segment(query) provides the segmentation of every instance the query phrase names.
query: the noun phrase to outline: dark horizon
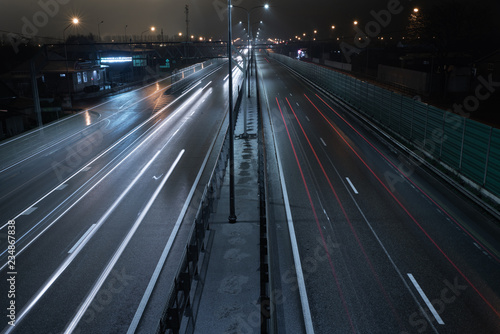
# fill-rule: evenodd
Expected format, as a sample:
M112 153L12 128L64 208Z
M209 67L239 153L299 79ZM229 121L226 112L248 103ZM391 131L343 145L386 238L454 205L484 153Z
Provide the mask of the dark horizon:
M202 4L198 1L190 1L181 2L149 0L138 3L133 1L125 2L120 0L118 8L115 2L90 0L85 2L75 1L52 0L30 4L26 0L5 4L6 0L2 0L2 8L0 34L21 34L30 36L45 37L56 41L62 39L64 29L69 26L65 32L66 36L71 35L98 35L98 29L103 39L109 36L130 36L148 35L150 27L154 26L157 30L153 33L171 37L186 32L186 23L185 6L189 5L189 33L197 38L201 36L207 39L221 40L227 39L227 1L217 0ZM409 16L415 7L425 10L436 3L429 0L408 1L384 0L369 1L364 0L321 2L309 2L305 5L297 0L249 1L233 1L233 5L249 9L261 6L267 3L272 7L267 10L260 8L252 11L250 19L255 33L258 24L262 20L261 28L262 38L271 38L288 39L300 34L312 34L316 29L318 38L323 38L353 34L353 21L357 20L363 29L368 22L375 20L373 14L387 10L388 6L394 6L398 8L397 14L391 15L389 24L382 29L381 34L389 34L404 30ZM233 8L234 34L243 36L243 29L238 29L238 22L242 21L245 28L247 19L245 11ZM492 0L475 1L475 6L480 5L493 15L498 12L499 4ZM78 25L71 26L72 17L77 17L80 21ZM492 27L499 26L496 21L491 19ZM439 3L454 3L458 1L442 1ZM330 30L333 24L336 30Z

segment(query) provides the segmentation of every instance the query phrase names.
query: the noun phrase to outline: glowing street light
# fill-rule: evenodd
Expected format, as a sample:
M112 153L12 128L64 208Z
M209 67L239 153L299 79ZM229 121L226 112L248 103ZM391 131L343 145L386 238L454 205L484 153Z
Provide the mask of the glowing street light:
M355 25L358 25L359 22L356 20L352 23Z
M98 40L100 43L101 39L100 28L100 24L103 24L104 22L102 19L98 24Z
M143 34L149 31L153 32L157 29L153 26L151 28L142 32L141 33L141 41L143 41Z
M68 24L68 27L67 25L65 29L64 27L63 34L63 40L65 43L65 31L70 27L73 25L77 25L79 23L79 19L75 17L75 18L72 19L70 24Z
M337 28L334 26L336 25L332 25L331 28L332 30Z
M68 57L67 54L67 45L65 35L65 31L70 27L73 25L77 25L79 23L79 19L75 17L74 17L68 25L68 26L65 27L63 31L63 38L65 55L66 65L66 78L68 86L68 95L71 95L71 89L69 77Z
M247 32L248 34L247 43L248 41L247 52L248 66L250 66L250 46L252 37L252 33L250 24L250 16L251 12L255 10L260 8L269 9L269 4L264 4L266 5L252 7L251 9L247 9L243 7L230 5L230 8L236 8L243 9L247 14L247 22L248 28ZM251 97L250 92L250 79L251 73L247 73L248 81L248 95L249 99ZM246 121L245 123L245 127L243 136L245 137L247 136L246 127ZM259 22L262 23L262 21ZM246 112L245 115L246 117Z
M414 13L418 13L419 12L419 8L414 8L413 11Z

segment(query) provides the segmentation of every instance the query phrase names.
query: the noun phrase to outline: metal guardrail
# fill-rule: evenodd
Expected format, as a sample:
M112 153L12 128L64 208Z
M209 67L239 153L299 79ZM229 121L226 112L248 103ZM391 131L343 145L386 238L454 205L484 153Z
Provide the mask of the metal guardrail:
M182 320L184 316L188 316L191 322L189 325L194 326L192 308L192 299L191 292L193 280L197 279L200 269L200 253L205 250L207 233L206 232L209 226L209 222L213 209L220 194L220 190L224 179L229 156L229 125L224 129L220 128L219 133L225 131L224 140L217 156L217 161L213 169L209 180L205 188L188 238L188 242L181 257L181 262L173 282L166 305L162 313L157 329L156 334L176 334L180 333L182 326ZM243 95L244 84L238 90L238 97L235 104L234 112L237 114L240 108Z
M258 174L259 196L260 222L260 298L261 334L274 333L273 328L271 325L271 310L270 283L270 271L269 273L270 262L267 216L267 177L266 168L267 164L265 147L264 126L260 101L259 79L257 66L255 66L256 93L257 99L258 123ZM253 55L252 60L255 61L255 56Z
M306 63L286 56L269 52L269 56L285 64L316 84L357 109L387 130L408 142L420 155L424 154L432 159L445 165L457 175L463 176L479 189L483 189L497 197L500 197L500 143L500 130L444 110L429 105L422 102L377 86L350 76L313 64Z

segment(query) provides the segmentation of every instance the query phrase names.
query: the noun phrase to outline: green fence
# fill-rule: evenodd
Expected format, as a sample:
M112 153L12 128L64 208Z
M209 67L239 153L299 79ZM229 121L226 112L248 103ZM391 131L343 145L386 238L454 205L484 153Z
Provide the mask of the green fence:
M500 197L500 130L434 107L416 100L321 66L304 62L278 54L270 53L270 56L290 67L305 77L336 96L345 101L377 122L412 143L429 154L435 159L441 161L477 184L495 195Z

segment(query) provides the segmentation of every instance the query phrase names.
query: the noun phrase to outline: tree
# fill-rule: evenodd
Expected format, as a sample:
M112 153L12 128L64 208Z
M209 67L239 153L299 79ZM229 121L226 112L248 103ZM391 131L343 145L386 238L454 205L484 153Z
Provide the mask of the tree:
M428 8L420 8L417 13L413 12L410 16L406 30L409 41L414 44L432 46L438 53L446 55L454 51L461 51L465 52L474 51L480 51L484 52L484 49L493 47L490 39L499 34L492 17L493 8L498 5L489 0L469 1L471 0L444 0L435 3Z

